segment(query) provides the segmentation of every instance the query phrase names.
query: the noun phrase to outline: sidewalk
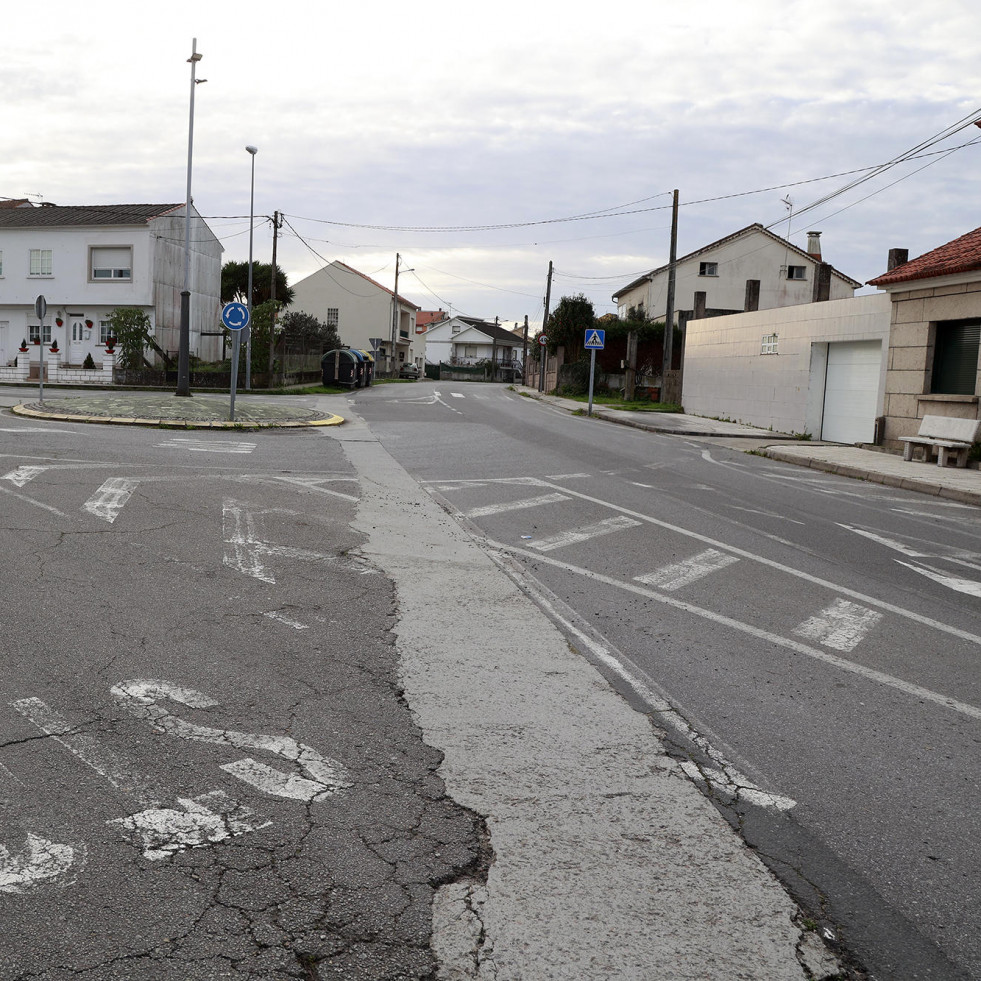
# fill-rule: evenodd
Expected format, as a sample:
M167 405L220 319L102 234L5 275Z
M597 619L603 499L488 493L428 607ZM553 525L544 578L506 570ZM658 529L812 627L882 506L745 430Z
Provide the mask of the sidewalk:
M261 401L242 396L236 397L234 422L230 420L230 397L215 395L196 395L189 397L132 391L113 393L101 392L79 397L53 395L42 403L34 401L13 406L12 410L16 415L53 420L109 424L195 429L227 429L286 428L339 425L345 419L336 415L306 408L285 398Z
M957 502L981 506L981 471L974 469L940 468L935 463L905 462L900 455L857 446L796 440L790 435L741 424L676 413L639 412L622 411L594 404L593 416L606 421L652 432L683 436L716 437L747 441L747 449L759 447L762 454L771 459L934 496ZM519 392L572 412L584 411L586 406L579 401L541 394L531 388L518 387Z

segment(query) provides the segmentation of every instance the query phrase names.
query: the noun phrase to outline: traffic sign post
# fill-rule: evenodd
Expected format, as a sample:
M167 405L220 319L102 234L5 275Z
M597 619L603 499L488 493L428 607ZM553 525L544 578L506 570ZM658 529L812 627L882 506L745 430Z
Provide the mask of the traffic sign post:
M540 347L539 370L539 384L538 389L540 393L544 391L544 382L547 359L547 354L546 347L548 340L547 336L544 332L539 335L538 342Z
M45 296L39 295L36 299L34 307L36 315L39 320L39 348L40 354L39 377L39 402L43 404L44 357L44 320L46 313L47 306Z
M588 406L587 415L591 417L592 412L595 370L596 351L605 348L605 330L590 328L585 331L584 347L590 351L591 358L590 363Z
M230 302L223 306L221 316L222 324L233 333L233 347L231 363L230 404L230 421L235 421L235 402L240 354L242 330L248 326L250 319L249 309L246 305L238 302Z

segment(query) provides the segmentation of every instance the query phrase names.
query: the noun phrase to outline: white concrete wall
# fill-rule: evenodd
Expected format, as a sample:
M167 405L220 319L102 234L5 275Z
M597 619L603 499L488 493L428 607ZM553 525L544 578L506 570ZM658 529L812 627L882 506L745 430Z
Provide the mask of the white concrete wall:
M881 415L892 302L886 293L862 296L688 322L686 341L682 400L686 413L723 418L787 432L809 432L816 436L820 433L827 344L841 341L882 340L883 362L876 413ZM778 354L761 355L762 338L776 332Z

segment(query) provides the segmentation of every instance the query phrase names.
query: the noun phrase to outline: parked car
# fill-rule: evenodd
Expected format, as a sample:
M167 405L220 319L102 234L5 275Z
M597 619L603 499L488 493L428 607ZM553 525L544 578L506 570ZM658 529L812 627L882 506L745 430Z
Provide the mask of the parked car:
M413 363L406 363L400 366L399 375L400 378L414 379L418 379L421 374L420 369Z

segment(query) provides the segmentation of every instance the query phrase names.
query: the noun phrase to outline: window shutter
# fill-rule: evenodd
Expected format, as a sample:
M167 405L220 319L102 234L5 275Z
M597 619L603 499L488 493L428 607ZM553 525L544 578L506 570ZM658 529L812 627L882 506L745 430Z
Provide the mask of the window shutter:
M981 321L938 323L937 328L933 374L931 392L935 394L957 394L972 395L976 394L979 348L981 344Z

